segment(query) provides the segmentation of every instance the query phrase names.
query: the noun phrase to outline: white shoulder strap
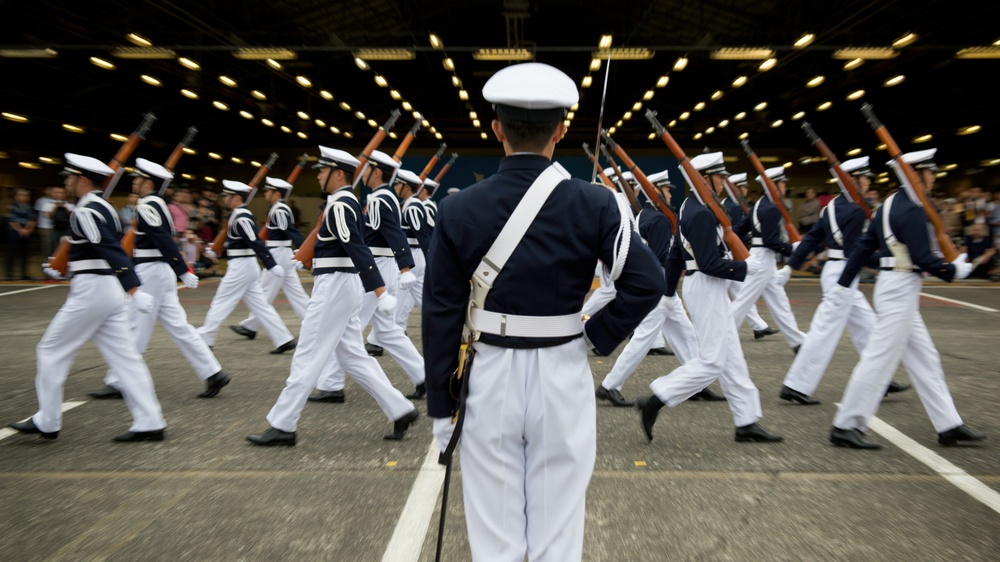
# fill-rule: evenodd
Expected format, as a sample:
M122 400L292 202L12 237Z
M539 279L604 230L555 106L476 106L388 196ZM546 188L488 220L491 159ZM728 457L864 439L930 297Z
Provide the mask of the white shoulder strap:
M843 236L836 219L835 202L836 198L833 198L824 209L828 216L832 235L833 235L835 242L843 249Z
M895 193L886 199L882 206L882 215L883 237L887 245L891 244L896 238L890 227L889 217L891 206L896 195Z

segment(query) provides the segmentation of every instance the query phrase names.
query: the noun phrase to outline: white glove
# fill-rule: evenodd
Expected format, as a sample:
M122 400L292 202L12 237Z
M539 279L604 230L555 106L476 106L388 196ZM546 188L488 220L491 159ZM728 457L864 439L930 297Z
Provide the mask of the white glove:
M433 434L441 452L445 452L454 432L455 426L449 416L445 418L434 418L433 423Z
M974 268L972 264L968 262L968 258L967 253L961 253L952 263L956 270L955 279L964 279L969 276Z
M294 268L298 271L305 269L305 268L304 264L300 261L296 259L293 259L291 263Z
M275 266L268 270L271 274L280 279L283 278L285 273L283 268L279 265L276 264Z
M836 282L833 287L829 291L827 297L831 304L839 308L846 305L850 296L852 289L843 286Z
M763 272L763 266L760 262L756 260L749 259L745 262L747 265L747 276L753 276L758 275Z
M679 296L676 293L672 296L667 296L661 297L665 303L668 310L675 310L682 306L682 302Z
M793 252L798 248L801 243L801 240L793 243L792 244L792 250Z
M217 260L218 258L217 254L209 247L205 247L203 254L214 260Z
M398 285L399 289L404 291L407 290L414 285L416 281L416 276L409 270L400 274Z
M379 312L386 316L390 316L392 315L397 303L397 299L387 291L384 291L377 299L377 308Z
M774 280L779 286L783 286L787 283L790 278L792 274L792 269L789 265L785 265L777 271L774 276Z
M154 299L150 294L146 293L140 289L137 289L131 296L132 302L135 308L140 312L146 314L152 312L155 303Z
M50 264L47 262L42 264L42 269L44 274L54 279L62 279L62 274L58 271L50 267Z
M180 279L183 283L188 289L197 289L199 282L198 277L193 273L189 271L181 275Z

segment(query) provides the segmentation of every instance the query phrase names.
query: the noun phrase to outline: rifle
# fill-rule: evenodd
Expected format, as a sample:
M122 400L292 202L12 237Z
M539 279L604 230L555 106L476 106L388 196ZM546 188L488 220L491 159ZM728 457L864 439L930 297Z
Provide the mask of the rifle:
M272 153L266 162L257 171L254 176L248 184L253 189L243 205L249 204L257 190L257 186L263 181L271 167L273 166L278 157L276 153ZM212 243L210 248L216 255L221 256L223 251L229 228L227 219L225 226L220 225L220 229ZM231 217L232 211L229 216Z
M738 187L734 185L727 176L725 179L725 188L728 194L733 200L737 201L744 214L749 213L750 208L749 204Z
M147 113L137 128L122 145L108 164L115 172L102 186L103 196L106 200L124 171L124 165L140 142L145 136L152 124L157 119L153 113ZM65 277L68 268L70 249L70 244L68 240L61 240L59 245L53 255L48 258L48 267L57 271Z
M880 140L885 144L887 152L895 164L894 169L901 182L914 202L923 208L935 231L935 237L945 258L950 262L954 260L960 255L953 242L946 232L939 214L924 192L922 181L910 165L902 159L902 152L884 125L880 123L874 113L870 104L866 103L860 109Z
M601 133L605 141L620 158L633 174L645 193L649 201L653 203L670 221L672 226L672 232L676 234L677 228L677 218L655 186L649 181L647 177L629 157L622 147L612 140L606 130L602 130ZM608 158L620 178L622 174L617 171L617 167L609 154Z
M598 175L601 177L602 181L606 187L612 190L616 189L615 185L612 181L604 172L600 167L597 161L595 156L590 152L588 143L582 143L583 149L586 154L591 161L593 163L598 166Z
M308 154L302 154L298 162L289 175L286 181L293 186L298 176L308 161ZM267 223L265 219L265 222L260 229L258 233L258 238L266 241L268 237ZM282 200L286 199L289 194L290 196L291 189L289 189L288 193L283 196Z
M638 216L641 211L641 207L635 195L634 189L623 176L621 171L607 149L607 145L602 143L599 147L607 160L615 175L616 180L612 185L617 185L618 189L624 194L629 201L634 213ZM601 172L603 175L603 168Z
M351 187L356 188L362 176L362 172L372 153L380 144L394 125L400 114L400 109L394 109L385 124L380 128L358 156L359 164L354 173ZM315 250L314 248L322 221L323 212L321 212L313 229L293 255L293 259L302 263L304 268L311 268Z
M450 168L458 156L457 153L453 153L450 159L445 165L438 173L433 180L440 185L441 180L445 174Z
M423 190L424 186L423 182L426 180L429 173L439 160L446 147L446 143L442 143L436 154L432 157L419 176L421 184L412 195L418 197Z
M172 173L183 154L183 149L188 146L193 139L197 132L197 128L191 126L183 138L170 155L164 165L165 169ZM136 231L138 223L137 218L133 218L132 227L123 237L121 241L121 246L130 258L133 253L135 243ZM161 197L171 180L165 177L158 191L158 195Z
M763 164L751 148L748 141L745 138L741 143L747 155L763 181L765 189L765 193L782 215L786 232L790 243L800 242L801 236L792 221L789 213L776 186L771 178L767 176Z
M834 154L825 143L815 132L812 128L810 123L804 121L801 126L812 143L816 147L818 151L830 164L831 168L831 172L840 185L842 189L865 213L867 218L871 219L871 209L866 201L858 191L853 178L842 169L840 163Z
M730 250L735 260L744 261L749 257L749 252L740 238L733 232L730 217L717 201L715 194L705 183L701 175L693 166L681 148L656 117L656 112L648 109L645 115L670 151L677 159L683 175L699 200L708 207L723 230L723 239Z

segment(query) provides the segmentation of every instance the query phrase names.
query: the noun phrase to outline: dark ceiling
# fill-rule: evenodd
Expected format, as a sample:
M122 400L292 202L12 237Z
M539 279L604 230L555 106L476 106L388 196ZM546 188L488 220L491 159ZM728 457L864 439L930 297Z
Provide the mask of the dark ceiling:
M778 149L803 157L815 155L793 115L800 111L842 160L853 147L872 155L878 142L858 109L868 101L904 151L938 146L940 163L955 163L968 171L1000 156L993 136L1000 125L995 83L1000 60L957 60L959 48L990 45L999 39L1000 3L897 0L824 2L796 0L704 0L595 2L590 0L376 0L353 2L308 0L180 1L59 1L7 2L3 7L1 48L47 47L59 52L53 59L1 58L0 111L28 116L28 124L0 119L0 164L59 156L66 151L111 155L117 146L107 133L129 134L147 111L158 117L146 141L166 156L190 125L198 128L191 165L209 174L214 163L206 153L262 160L270 150L315 152L317 143L358 151L375 131L365 120L384 121L402 102L389 97L393 88L443 136L441 141L422 128L410 150L430 154L444 141L450 153L497 154L496 141L479 136L488 131L492 110L480 97L484 82L506 63L473 60L474 49L524 47L535 54L535 60L559 67L579 84L590 73L594 84L581 90L581 101L559 153L578 156L581 142L594 143L602 108L604 128L612 126L650 89L655 95L612 135L628 152L665 151L643 115L647 108L657 111L664 125L687 111L692 115L669 130L690 155L708 147L741 157L738 136L745 131L759 154ZM111 57L111 48L134 46L125 37L131 31L200 64L200 71L186 69L175 60L134 60ZM909 31L920 37L890 60L870 60L850 72L832 54L840 47L886 47ZM607 60L597 72L588 70L601 35L612 34L614 47L647 47L655 54L650 60L612 60L604 99ZM712 60L709 52L724 47L766 47L776 50L777 65L766 73L758 70L759 61ZM277 71L262 61L235 59L234 48L285 47L298 55ZM353 50L399 46L416 52L413 61L369 61L370 71L355 66ZM406 110L394 129L401 137L416 120ZM802 50L791 44L805 32L816 34L815 42ZM88 60L96 55L117 65L115 70L102 70ZM451 78L457 76L470 97L461 101ZM671 70L676 58L687 55L690 63L681 71ZM85 128L86 135L63 131L63 122ZM981 125L977 134L955 135L959 128ZM430 32L442 38L443 51L430 46ZM906 80L892 88L882 84L900 73ZM808 89L806 82L818 75L826 77L822 85ZM154 87L139 80L144 73L163 83ZM185 87L201 96L194 101L179 94ZM847 94L863 88L865 96L849 102ZM221 84L220 74L235 79L235 88ZM912 138L932 134L932 141L915 145ZM300 74L312 82L310 89L295 82ZM741 88L731 84L741 74L749 79ZM665 73L670 81L664 88L653 87ZM375 84L376 73L386 78L389 88ZM454 60L454 72L444 69L445 56ZM354 136L349 139L330 131L330 125ZM228 104L228 112L213 108L213 100ZM250 95L255 88L267 96L264 102ZM474 127L469 111L477 112L481 125ZM833 107L821 113L816 107L827 100ZM333 94L333 102L322 98L320 89ZM275 128L261 124L262 116L274 121Z

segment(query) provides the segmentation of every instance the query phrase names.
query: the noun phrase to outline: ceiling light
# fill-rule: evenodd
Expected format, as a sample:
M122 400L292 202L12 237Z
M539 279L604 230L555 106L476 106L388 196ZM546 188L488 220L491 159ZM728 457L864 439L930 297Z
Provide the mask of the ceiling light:
M833 58L847 60L858 58L869 60L882 60L895 58L899 53L895 49L880 47L864 47L862 48L845 48L836 50L833 54Z
M898 49L902 48L911 44L918 39L918 35L914 33L910 32L897 39L892 43L892 47Z
M233 163L240 164L244 163L244 161L240 158L235 156L230 158Z
M858 67L864 63L864 59L860 58L855 58L845 63L843 69L846 70L852 70Z
M308 138L306 133L301 131L300 131L296 133L296 136L304 140Z
M429 127L429 132L433 133L437 133L437 132L436 128L432 126L433 127Z
M876 146L876 150L882 151L886 150L886 145L883 143L881 143ZM887 172L884 172L882 173L887 175Z
M635 102L632 107L632 111L637 111L641 110L642 106L642 103L640 102Z
M609 134L614 134L616 131L616 127L610 127L608 131Z
M418 121L423 119L423 118L421 113L417 111L413 111L412 116Z
M598 71L601 67L601 60L597 58L592 58L592 60L588 68L592 71Z
M249 48L239 48L231 52L235 58L243 60L265 60L269 59L278 60L293 60L297 58L297 54L289 49L264 47L253 47Z
M317 118L317 119L314 120L314 123L319 127L326 127L326 123L322 120Z
M677 120L672 120L668 123L668 127L672 128L676 126L677 124Z
M282 125L280 128L281 131L286 133L291 135L292 131L288 126Z
M699 132L692 136L694 140L699 140L703 137L703 133Z
M745 132L738 136L739 141L740 140L743 140L749 137L749 133Z
M854 156L858 155L862 152L861 148L855 148L850 150L845 153L848 156Z
M450 58L445 58L442 62L443 65L446 70L453 71L455 70L455 66L453 60Z
M176 60L183 66L191 70L198 71L201 69L199 64L193 60L186 57L180 57Z
M405 101L400 104L405 111L410 111L412 110L412 106L409 102Z
M865 90L859 89L847 95L846 98L848 100L857 100L865 95Z
M958 130L956 134L961 136L966 135L977 133L981 130L981 125L973 125L971 126L964 127Z
M432 47L436 49L441 49L443 46L443 44L439 37L432 33L429 36L429 40Z
M207 152L207 156L212 159L220 160L223 158L221 154L213 152L209 152L208 154Z
M363 71L366 71L370 69L370 67L363 59L356 57L355 56L354 61L355 63L358 68Z
M120 142L126 142L129 138L125 135L120 134L116 133L113 133L109 135L110 139Z
M740 112L734 116L734 120L738 121L743 119L747 116L747 112Z
M462 87L462 83L460 79L457 75L453 75L451 78L452 83L454 87L460 88Z
M312 83L311 82L307 77L303 76L299 75L301 76L296 76L296 81L302 86L308 88L312 87Z
M68 131L76 133L84 133L85 131L84 129L78 126L73 125L69 124L62 124L62 128Z
M57 56L57 52L55 50L48 48L27 48L23 49L13 48L8 49L0 49L0 57L9 58L51 58Z
M309 120L310 116L306 113L302 111L298 111L296 114L299 118L305 120Z
M614 128L618 128L622 127L624 123L623 120L618 120L620 121L617 121Z
M475 111L471 111L469 114L470 119L477 119L478 117L477 113Z
M219 181L215 178L210 176L204 176L204 181L208 183L216 183ZM234 162L239 159L233 158ZM242 159L240 161L236 163L242 163Z
M690 112L689 112L686 111L681 114L680 113L679 119L683 121L683 120L687 120L690 116Z
M265 118L262 118L261 121L262 124L269 127L273 127L274 126L274 122L269 119Z
M718 123L718 127L720 128L724 128L728 126L730 122L729 120L725 119Z
M624 113L622 119L625 120L630 120L632 116L633 115L631 111L628 111Z
M328 101L332 101L334 98L333 94L326 90L320 90L319 93L321 97Z
M656 133L651 131L647 137L650 140L652 140L656 138Z
M675 62L673 66L673 71L681 71L686 67L688 63L688 59L685 57L679 57Z
M0 113L5 119L16 122L21 123L26 123L30 120L25 116L13 113L5 112Z
M732 87L736 88L740 87L746 83L748 79L746 76L738 76L732 83Z
M530 51L523 48L483 48L472 53L472 59L480 61L526 61L533 60L534 54Z
M343 101L339 103L339 106L342 110L347 111L351 111L351 106L346 102Z
M566 114L566 118L569 120L570 120L574 119L575 115L575 112L571 111L570 111Z
M955 57L961 59L995 59L1000 58L1000 46L988 46L986 47L973 47L961 49L956 53Z
M796 40L792 45L796 48L803 48L807 46L813 42L815 38L815 35L811 33L806 33Z
M36 169L41 169L42 166L40 164L33 162L19 162L19 166L24 168L38 170Z
M772 128L776 128L781 126L785 122L781 119L778 119L771 123L770 126Z
M252 92L251 90L251 95L255 98L262 101L266 101L267 97L264 93L258 90L253 90Z
M251 113L245 110L240 110L239 115L249 120L249 119L253 119L254 117Z
M373 60L388 61L392 61L411 60L415 59L415 50L404 48L365 48L353 52L354 57L367 61Z
M581 87L584 88L588 88L591 86L592 82L592 77L589 75L585 75L587 76L584 76L581 82Z
M1000 164L1000 159L992 159L990 160L983 161L980 163L984 166L994 166Z
M657 88L661 88L666 86L668 84L669 80L669 76L667 75L663 75L657 80L656 85Z
M368 119L367 122L372 128L378 127L378 123L374 120L372 119Z
M832 102L826 101L828 102L824 102L818 106L817 107L817 111L824 111L828 109L832 106Z
M810 88L815 87L821 84L825 81L825 77L821 75L814 77L807 82L806 86Z
M352 139L353 137L353 133L349 131L345 131L344 133L343 131L343 136L348 139Z
M592 52L592 56L604 60L609 58L613 60L647 60L652 59L655 53L647 48L610 48Z
M905 80L905 75L898 75L886 80L883 84L884 87L891 87L897 85L901 83Z
M599 44L599 49L606 49L610 47L612 43L613 37L612 35L602 35Z
M716 90L711 96L711 100L715 101L722 98L724 94L721 90Z
M251 166L257 168L261 167L261 163L255 160L252 160L250 163Z
M357 111L353 114L360 120L364 120L363 121L367 119L366 115L362 112L361 111Z
M181 89L181 94L186 97L190 99L196 100L199 99L199 95L193 91L189 89Z
M237 87L237 82L231 78L227 76L223 75L224 76L219 76L219 81L225 85L231 87Z
M710 52L710 58L716 60L764 60L773 57L774 53L773 49L763 48L741 47L735 48L723 48Z
M799 120L805 117L806 113L804 111L800 111L796 113L790 118L793 120Z
M390 90L390 97L395 100L400 100L402 97L399 91L395 90Z
M756 111L762 111L767 108L767 102L761 102L756 105L752 108Z
M459 91L459 98L464 101L469 99L469 97L467 91L463 89Z
M212 104L215 108L220 109L218 110L228 111L229 109L228 105L220 101L213 101Z
M715 130L716 130L714 126L710 126L704 131L706 135L707 134L711 134L715 132Z
M652 99L654 96L654 91L652 90L647 90L644 94L642 99L647 101Z
M478 119L474 119L472 122L472 123L475 128L479 128L481 125L480 121Z
M777 59L772 57L764 61L758 66L758 71L765 72L773 68L777 64Z
M140 77L141 80L146 83L155 86L161 86L162 82L158 79L152 76L143 74Z
M276 70L281 70L283 69L283 65L276 60L272 58L267 58L266 63L271 67Z
M930 141L933 137L931 134L926 134L913 138L912 141L914 143L922 143Z
M485 132L481 132L480 135L481 139L486 140L488 137L486 133Z
M334 126L330 126L329 128L332 133L336 134L340 134L341 132L342 131L338 128Z
M383 76L379 75L375 75L374 79L376 84L381 87L385 87L389 86L387 81Z
M160 59L174 59L177 55L175 51L169 49L158 47L120 47L111 51L110 54L118 58L151 60Z
M443 135L439 132L434 134L435 138L435 139L439 140L443 139Z
M694 111L699 111L703 110L705 106L705 102L699 102L693 107Z
M93 64L101 68L108 70L113 70L117 67L113 63L95 56L91 56L89 60Z
M948 164L941 167L941 170L946 170L944 171L952 170L957 168L957 164L953 163L949 164Z

